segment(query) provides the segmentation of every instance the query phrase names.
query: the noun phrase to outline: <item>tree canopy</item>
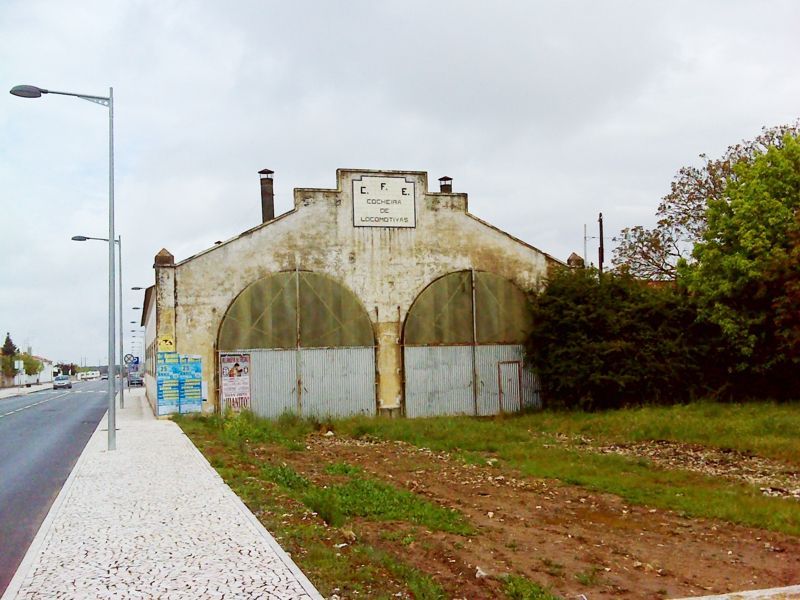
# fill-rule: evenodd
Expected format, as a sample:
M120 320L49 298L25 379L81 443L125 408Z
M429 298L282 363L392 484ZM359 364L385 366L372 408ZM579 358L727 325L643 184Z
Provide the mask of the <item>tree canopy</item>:
M798 268L800 228L800 135L786 133L779 144L765 148L748 161L742 161L735 165L721 196L708 199L705 229L692 254L693 262L682 264L679 271L686 285L699 301L702 316L719 325L738 353L738 369L766 373L796 358L797 344L800 332L797 328L798 294Z
M23 353L21 356L23 363L24 372L28 375L32 376L37 374L41 372L44 367L43 363L33 356L27 353Z
M709 201L724 199L728 184L738 178L737 165L751 163L771 147L782 147L786 134L796 137L800 132L800 120L792 124L766 128L754 139L730 146L721 158L711 159L703 153L700 157L704 163L699 167L689 166L681 167L671 185L670 192L663 197L656 212L658 219L656 227L651 229L639 225L623 229L614 239L617 244L611 262L618 268L623 268L638 278L654 280L674 280L678 274L677 266L680 260L692 261L692 252L694 245L702 240L707 226L707 206Z
M17 346L13 342L10 336L10 332L7 332L2 349L2 356L13 356L17 354L18 350Z

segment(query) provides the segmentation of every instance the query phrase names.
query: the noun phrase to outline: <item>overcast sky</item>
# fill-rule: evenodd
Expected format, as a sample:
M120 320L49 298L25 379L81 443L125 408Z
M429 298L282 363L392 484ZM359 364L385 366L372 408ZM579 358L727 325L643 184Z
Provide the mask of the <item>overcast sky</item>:
M598 211L604 212L607 243L624 226L654 223L653 213L679 167L696 163L701 152L717 157L729 144L755 136L761 127L793 122L800 114L800 3L792 1L534 2L470 1L299 1L233 0L226 2L183 0L1 0L0 21L0 331L9 331L17 345L49 358L94 364L106 361L107 249L101 242L73 243L71 235L107 236L107 109L75 98L51 96L28 101L6 93L15 84L31 84L55 90L106 96L114 86L117 230L122 236L126 336L143 297L129 288L153 283L153 255L164 246L181 260L260 222L259 169L274 169L277 213L291 209L294 187L334 187L337 167L428 171L432 185L444 174L454 177L454 191L469 193L470 212L563 260L574 250L582 255L584 222L595 236ZM590 240L589 258L596 257L596 240Z

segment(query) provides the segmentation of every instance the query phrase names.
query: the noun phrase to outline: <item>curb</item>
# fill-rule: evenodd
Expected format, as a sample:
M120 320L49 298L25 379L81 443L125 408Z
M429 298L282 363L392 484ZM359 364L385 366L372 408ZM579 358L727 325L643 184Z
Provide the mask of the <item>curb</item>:
M678 599L676 600L785 600L800 599L800 584L786 587L746 591L726 593L724 594L703 596Z
M212 467L206 458L176 423L172 422L172 426L177 428L184 441L193 451L205 469L211 472L216 480L224 487L226 495L230 497L238 509L250 524L267 543L296 578L299 584L312 600L325 600L292 559L243 502L224 481L217 471Z

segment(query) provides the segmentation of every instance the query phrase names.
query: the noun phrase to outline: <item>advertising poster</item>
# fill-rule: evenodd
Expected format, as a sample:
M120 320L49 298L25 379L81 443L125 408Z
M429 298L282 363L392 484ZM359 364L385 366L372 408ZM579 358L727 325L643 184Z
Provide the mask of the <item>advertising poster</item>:
M180 355L179 396L179 413L186 413L201 412L203 396L202 391L202 364L201 357L196 355Z
M250 355L246 353L238 353L234 354L222 353L220 357L220 366L221 372L220 383L223 408L235 411L250 410Z
M157 415L160 416L179 412L180 408L180 358L177 352L157 352Z

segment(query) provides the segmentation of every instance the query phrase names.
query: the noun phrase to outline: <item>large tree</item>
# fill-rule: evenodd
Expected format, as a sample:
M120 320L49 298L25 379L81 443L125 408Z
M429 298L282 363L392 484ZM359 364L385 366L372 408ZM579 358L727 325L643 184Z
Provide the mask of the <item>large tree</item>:
M724 198L727 185L738 177L736 166L742 163L748 164L771 147L781 147L786 133L796 137L800 132L800 120L792 124L766 128L754 139L730 146L721 158L711 159L704 154L700 157L704 163L699 167L690 166L681 168L671 184L670 192L662 198L656 213L658 220L656 227L652 229L636 226L623 229L614 240L617 244L612 259L613 264L639 278L653 280L674 280L677 276L677 265L680 260L691 260L692 249L696 243L702 240L707 225L706 212L708 202Z
M18 351L17 345L15 345L10 337L10 333L7 332L1 352L3 356L14 356Z
M44 367L43 363L33 356L27 353L24 353L19 356L23 362L24 371L27 375L31 376L36 375L42 371Z
M719 326L738 352L737 369L764 376L770 380L791 370L793 342L800 334L797 330L798 256L797 242L800 229L800 134L787 134L777 143L756 154L753 159L736 163L721 196L708 199L706 228L693 251L693 264L681 265L679 270L688 288L700 302L701 314Z
M16 374L15 357L18 349L11 339L10 337L10 333L7 332L2 348L0 348L0 371L5 377L10 378L14 377Z

